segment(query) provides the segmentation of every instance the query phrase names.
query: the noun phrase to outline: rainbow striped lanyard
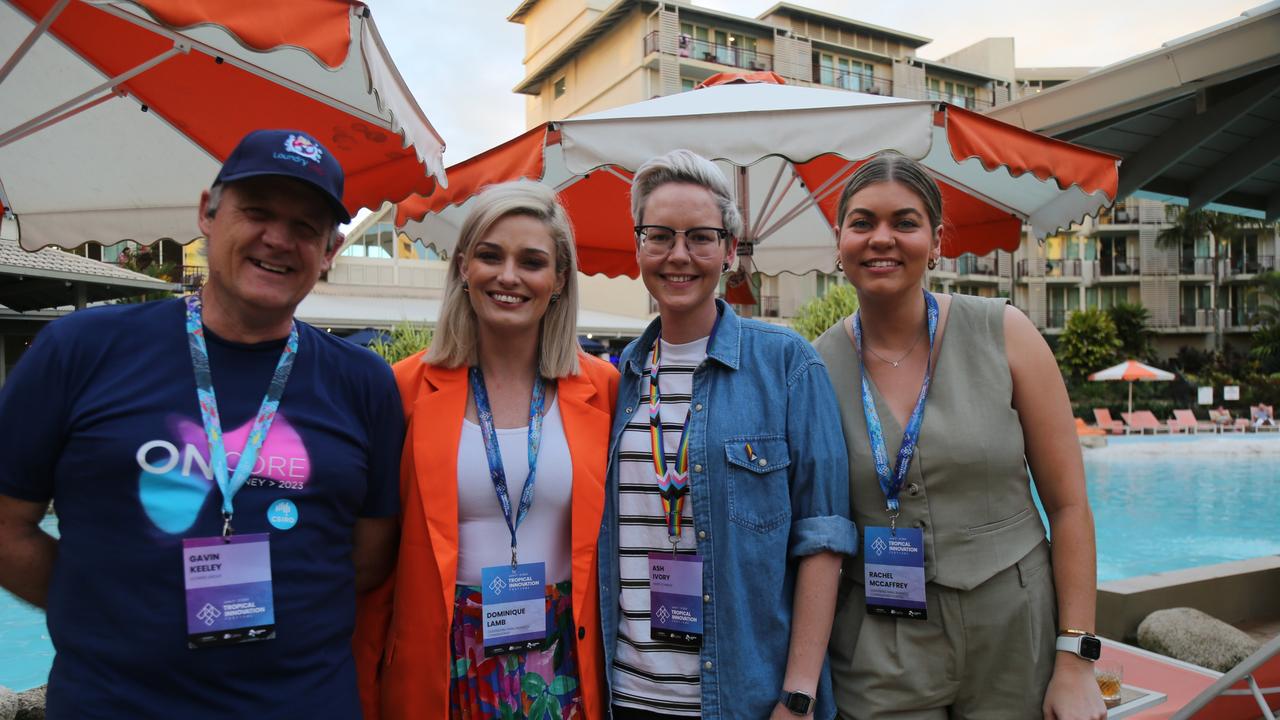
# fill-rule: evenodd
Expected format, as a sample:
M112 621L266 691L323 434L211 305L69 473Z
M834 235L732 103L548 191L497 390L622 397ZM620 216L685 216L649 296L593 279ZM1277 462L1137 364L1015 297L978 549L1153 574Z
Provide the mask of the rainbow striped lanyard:
M689 491L689 441L690 415L687 410L683 421L674 467L667 467L661 420L661 394L659 384L661 353L661 334L652 346L650 367L645 370L649 380L649 406L651 447L654 469L668 532L668 538L674 550L679 543L682 531L681 511ZM707 341L707 352L711 349L721 317L718 313Z

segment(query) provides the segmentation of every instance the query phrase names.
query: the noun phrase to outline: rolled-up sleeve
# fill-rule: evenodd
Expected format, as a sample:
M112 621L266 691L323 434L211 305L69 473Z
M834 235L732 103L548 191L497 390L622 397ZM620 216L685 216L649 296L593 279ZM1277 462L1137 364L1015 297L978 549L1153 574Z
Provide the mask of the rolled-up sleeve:
M788 554L793 559L826 551L853 556L857 550L857 533L850 517L848 460L836 398L824 364L809 348L803 364L788 377L787 410L787 431L792 473L790 490L792 515Z

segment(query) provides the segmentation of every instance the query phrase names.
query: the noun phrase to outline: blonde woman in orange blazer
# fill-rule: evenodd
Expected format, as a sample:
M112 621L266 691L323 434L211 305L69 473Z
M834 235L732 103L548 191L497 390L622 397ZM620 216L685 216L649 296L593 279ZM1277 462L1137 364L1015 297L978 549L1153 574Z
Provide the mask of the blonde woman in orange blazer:
M610 364L580 352L576 338L576 257L568 222L552 191L537 183L521 181L495 186L481 194L463 226L447 278L444 302L432 347L394 366L409 429L401 464L402 527L396 571L382 587L361 598L354 644L366 719L502 717L504 705L516 717L604 718L603 667L597 596L597 539L603 509L608 436L619 374ZM529 562L541 563L546 578L546 644L485 657L480 605L497 597L480 598L479 566L499 572L513 553L517 535L521 573ZM527 522L519 524L527 466L525 433L529 425L543 428ZM495 464L484 452L491 445L500 446L510 512L503 510L490 475ZM495 434L487 434L478 406L490 405ZM538 386L546 396L539 416Z

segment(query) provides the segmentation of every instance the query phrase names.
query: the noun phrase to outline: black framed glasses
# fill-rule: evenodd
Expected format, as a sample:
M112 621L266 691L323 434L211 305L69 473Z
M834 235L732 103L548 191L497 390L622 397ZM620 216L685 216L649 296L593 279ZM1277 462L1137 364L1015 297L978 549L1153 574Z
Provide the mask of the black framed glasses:
M696 227L680 230L660 225L638 225L634 229L639 246L644 254L655 257L665 256L673 250L677 241L677 236L683 234L688 252L692 255L703 259L715 257L720 245L730 234L725 228L709 227Z

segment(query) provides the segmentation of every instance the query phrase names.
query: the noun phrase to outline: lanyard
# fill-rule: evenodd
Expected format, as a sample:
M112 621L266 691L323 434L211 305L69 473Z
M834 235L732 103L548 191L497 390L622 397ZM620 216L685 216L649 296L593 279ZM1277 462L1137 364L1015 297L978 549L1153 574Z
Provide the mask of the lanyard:
M865 420L876 471L880 485L887 502L887 510L891 515L891 524L895 521L899 510L898 496L906 477L918 440L932 374L932 357L938 318L938 304L930 293L924 291L929 341L929 353L924 377L916 404L908 420L898 454L896 467L891 472L882 427L871 391L862 355L862 335L860 312L855 312L853 323L855 345L859 355L861 370L861 391Z
M688 482L689 478L688 465L690 415L686 412L677 448L675 468L667 467L660 414L661 396L659 385L661 350L661 335L655 339L652 349L650 366L646 371L649 378L649 396L651 449L655 473L667 526L669 541L674 549L678 545L682 531L681 522L681 512L685 499L689 492ZM707 342L707 352L711 348L721 317L718 313Z
M535 374L529 413L528 438L528 475L523 488L517 513L513 519L508 487L490 404L481 369L474 365L469 372L470 383L476 406L492 482L511 535L512 567L517 566L517 530L531 508L534 492L536 467L540 444L545 400L544 381L540 374Z
M291 323L291 330L238 462L234 474L229 476L223 433L214 390L202 320L202 302L199 293L186 297L186 326L200 409L204 428L209 447L211 469L222 496L223 536L228 538L232 533L233 497L243 486L248 478L275 417L296 357L298 348L298 332L296 323Z

